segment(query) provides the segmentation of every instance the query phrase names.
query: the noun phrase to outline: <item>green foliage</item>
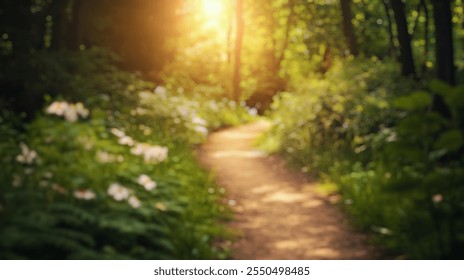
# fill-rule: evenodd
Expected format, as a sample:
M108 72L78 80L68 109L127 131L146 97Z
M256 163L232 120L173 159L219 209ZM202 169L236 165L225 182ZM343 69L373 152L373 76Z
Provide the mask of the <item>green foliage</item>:
M399 79L394 67L384 62L370 62L356 60L345 62L331 70L323 80L313 79L295 86L295 93L285 93L274 100L272 116L274 125L271 131L263 140L277 144L277 151L284 153L291 161L323 176L332 186L336 185L343 198L343 206L357 225L373 234L374 239L395 254L401 254L408 258L461 258L464 241L463 205L464 191L462 187L464 170L463 151L464 139L463 134L464 120L460 113L464 96L460 87L453 88L438 81L431 82L429 89L415 89L410 81ZM450 119L432 111L433 95L430 91L443 97L452 115Z
M1 142L0 149L2 169L0 175L0 258L11 259L213 259L226 257L226 252L213 246L216 239L228 237L218 222L228 217L227 209L219 203L223 192L208 174L197 165L191 146L204 140L209 130L237 120L215 119L223 110L233 112L236 108L221 101L202 104L197 100L180 95L175 96L165 88L160 86L150 91L151 85L130 74L119 71L103 63L94 61L95 70L85 76L86 87L80 74L67 76L63 82L71 81L70 91L60 94L59 100L47 99L47 107L19 131L14 128L13 114L4 113L0 121ZM44 86L60 86L62 82L54 81ZM77 66L87 61L78 59ZM84 95L80 90L89 90ZM86 104L78 103L82 99Z
M341 62L337 63L327 75L326 79L320 80L319 77L310 78L293 86L295 93L284 93L275 98L273 105L273 116L276 124L269 134L271 139L277 138L283 151L299 162L311 162L311 169L326 169L332 165L332 157L341 158L352 155L367 156L373 146L378 145L381 138L388 138L391 133L388 126L398 118L391 107L392 96L390 92L407 92L411 87L411 83L400 78L396 64L364 59Z

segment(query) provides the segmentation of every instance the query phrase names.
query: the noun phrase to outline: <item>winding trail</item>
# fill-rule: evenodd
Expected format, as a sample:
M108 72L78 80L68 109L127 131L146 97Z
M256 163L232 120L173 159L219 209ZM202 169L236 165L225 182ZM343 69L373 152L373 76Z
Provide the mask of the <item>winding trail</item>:
M227 129L213 133L199 151L199 161L217 175L217 183L227 189L229 203L236 216L230 226L242 232L232 248L232 258L237 259L375 259L379 257L374 247L367 245L365 236L352 230L340 211L315 192L316 182L308 180L304 174L287 169L283 160L277 156L268 156L262 152L253 148L253 141L270 126L264 121Z

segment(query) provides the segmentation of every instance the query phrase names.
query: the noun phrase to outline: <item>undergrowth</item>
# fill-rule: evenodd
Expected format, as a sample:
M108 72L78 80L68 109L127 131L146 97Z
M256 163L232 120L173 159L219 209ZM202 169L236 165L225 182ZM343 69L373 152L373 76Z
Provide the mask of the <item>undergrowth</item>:
M374 240L399 258L428 259L462 258L464 242L464 177L463 138L464 119L461 113L464 108L464 91L462 87L453 88L435 80L427 86L400 77L395 64L369 60L358 59L339 63L324 77L308 78L305 83L294 86L291 92L283 93L275 98L270 116L274 126L264 138L261 146L284 154L292 162L297 164L306 171L319 174L325 184L342 195L341 205L348 212L354 223L364 230L371 232ZM451 117L444 117L432 109L434 96L442 97Z
M221 224L222 220L231 218L228 209L221 202L225 190L215 185L214 178L196 164L193 146L206 139L208 132L219 127L243 122L252 118L246 109L224 99L210 100L180 92L181 85L156 86L143 80L136 74L122 72L113 66L113 58L102 50L89 50L76 53L61 53L54 56L46 53L36 53L28 62L33 66L25 75L11 74L26 86L10 88L18 94L31 95L26 104L11 104L7 97L1 104L10 104L9 109L2 110L0 121L0 166L0 259L219 259L228 257L228 250L214 245L231 237ZM45 96L41 102L33 102L39 96ZM15 113L20 109L28 115Z

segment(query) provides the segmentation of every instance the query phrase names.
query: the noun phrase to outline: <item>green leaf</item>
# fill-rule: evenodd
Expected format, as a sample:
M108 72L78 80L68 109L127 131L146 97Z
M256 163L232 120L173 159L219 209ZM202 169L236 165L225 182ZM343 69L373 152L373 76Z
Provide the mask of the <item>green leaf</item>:
M458 86L450 91L448 95L444 98L447 104L450 108L458 110L464 108L464 86Z
M457 129L453 129L445 132L442 134L440 136L436 142L434 146L435 148L440 149L445 149L450 152L454 152L460 149L464 143L464 139L463 135L461 131Z
M442 81L438 80L432 80L429 85L430 90L442 96L447 96L453 89L451 86Z
M408 111L424 110L431 106L432 102L432 99L429 93L422 91L417 91L415 92L414 92L408 96L404 96L396 98L393 102L393 106L396 108Z

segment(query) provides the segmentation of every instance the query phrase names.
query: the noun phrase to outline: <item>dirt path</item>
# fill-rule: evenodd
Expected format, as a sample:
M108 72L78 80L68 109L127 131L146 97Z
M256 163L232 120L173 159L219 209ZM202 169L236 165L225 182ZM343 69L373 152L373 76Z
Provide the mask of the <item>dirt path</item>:
M234 246L232 255L233 259L376 259L374 249L366 244L364 236L351 230L342 214L333 206L318 195L315 191L315 182L308 181L303 174L288 170L285 166L283 160L276 156L268 156L253 148L253 141L269 126L265 121L223 130L212 134L206 144L201 147L199 155L200 162L217 174L218 184L226 188L229 195L229 203L236 214L231 226L240 230L241 236Z

